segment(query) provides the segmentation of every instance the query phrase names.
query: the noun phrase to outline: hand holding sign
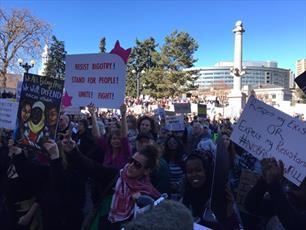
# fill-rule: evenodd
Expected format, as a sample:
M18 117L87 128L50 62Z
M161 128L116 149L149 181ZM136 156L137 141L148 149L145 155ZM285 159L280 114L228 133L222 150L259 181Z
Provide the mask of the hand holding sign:
M59 150L57 145L54 140L48 139L43 145L43 146L48 153L49 155L51 160L54 160L59 158Z
M87 106L88 108L88 110L92 116L93 115L96 113L97 109L95 105L96 104L91 103Z

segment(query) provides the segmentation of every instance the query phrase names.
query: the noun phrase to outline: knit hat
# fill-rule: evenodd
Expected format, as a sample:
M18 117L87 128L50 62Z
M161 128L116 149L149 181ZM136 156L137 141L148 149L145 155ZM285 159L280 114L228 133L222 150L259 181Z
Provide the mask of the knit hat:
M45 106L41 101L37 101L33 104L32 109L36 108L40 108L44 113L45 109Z

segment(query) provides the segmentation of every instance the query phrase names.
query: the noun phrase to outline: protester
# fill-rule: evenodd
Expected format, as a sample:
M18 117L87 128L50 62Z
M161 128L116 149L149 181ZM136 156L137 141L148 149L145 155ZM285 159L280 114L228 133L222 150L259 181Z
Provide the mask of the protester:
M212 173L212 163L206 160L199 154L194 153L189 155L186 161L185 168L186 166L186 180L185 191L183 199L183 203L189 208L191 209L194 219L198 223L205 226L211 227L214 229L239 229L240 225L239 218L234 206L234 199L228 187L223 189L225 189L226 210L226 215L225 220L216 219L212 220L207 218L205 213L211 212L211 206L210 201L211 195Z
M136 139L138 134L137 125L137 121L136 117L132 115L128 115L126 119L127 119L127 129L128 127L127 135L129 142L133 152L135 152L136 148Z
M103 164L104 166L108 167L112 167L117 169L121 169L127 162L132 153L131 150L127 136L126 112L126 106L123 104L120 108L121 113L122 117L121 122L121 130L115 131L111 131L111 132L107 141L105 137L101 136L100 137L97 141L97 143L100 147L105 153Z
M170 136L169 136L165 143L164 152L163 156L164 158L167 162L169 166L170 175L171 189L170 194L170 198L174 200L178 200L181 198L182 194L182 188L184 173L183 158L187 156L184 152L184 148L182 143L176 136L172 135Z
M262 165L263 169L261 177L257 183L247 195L245 202L245 208L253 214L266 218L266 225L268 225L272 217L276 218L273 223L274 227L277 225L284 229L305 229L306 223L306 178L302 183L299 188L290 188L288 192L284 192L283 184L282 184L284 172L284 166L281 161L277 162L274 158L267 158L262 160ZM269 196L266 195L267 192Z
M115 228L119 227L123 222L130 220L133 215L133 209L135 204L135 200L141 195L148 195L155 199L159 197L160 193L154 188L150 181L149 175L156 166L157 162L158 154L158 150L152 146L146 146L145 148L133 155L129 162L120 172L120 176L117 181L109 215L109 219Z
M147 116L143 116L139 118L137 128L139 133L149 133L153 136L155 140L157 139L156 126L154 121L151 117Z

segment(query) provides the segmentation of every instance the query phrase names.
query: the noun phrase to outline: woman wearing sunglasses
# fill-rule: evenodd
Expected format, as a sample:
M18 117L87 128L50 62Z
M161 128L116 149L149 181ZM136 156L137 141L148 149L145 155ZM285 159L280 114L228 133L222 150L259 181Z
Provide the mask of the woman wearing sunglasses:
M151 184L149 175L156 168L158 157L158 149L152 145L148 145L138 152L133 155L128 161L124 168L120 170L118 178L115 187L115 191L112 199L111 206L108 218L103 218L101 217L99 225L101 228L111 230L121 228L122 224L132 219L134 213L133 212L136 199L141 195L148 195L155 199L159 197L160 193ZM67 160L71 163L73 167L78 169L98 182L102 187L111 188L116 174L116 170L113 168L108 168L100 164L98 164L82 155L75 146L75 142L70 138L62 141L63 148L67 156Z
M136 152L130 159L123 169L120 171L120 175L117 181L115 189L115 193L112 200L111 209L109 215L109 221L119 227L118 225L131 219L133 215L135 200L141 195L146 195L150 196L155 199L159 197L160 193L154 188L150 181L149 175L153 171L157 164L158 154L158 149L151 145L144 147L140 152Z

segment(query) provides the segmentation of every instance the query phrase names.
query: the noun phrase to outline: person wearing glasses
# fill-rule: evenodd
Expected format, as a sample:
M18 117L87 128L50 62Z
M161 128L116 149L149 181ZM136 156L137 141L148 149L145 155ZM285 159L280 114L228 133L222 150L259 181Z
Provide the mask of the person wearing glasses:
M91 160L79 152L74 141L70 138L65 138L62 142L63 149L66 154L68 162L75 168L88 175L103 187L106 190L102 192L104 196L113 192L113 196L111 201L110 210L108 215L101 215L97 225L109 230L120 229L123 223L131 220L133 216L134 206L137 198L141 195L147 195L155 199L161 195L150 182L150 174L156 167L158 159L158 149L152 145L148 145L133 155L119 172L119 178L118 175L118 169L106 167ZM115 192L112 188L115 183ZM86 224L92 226L91 222Z

